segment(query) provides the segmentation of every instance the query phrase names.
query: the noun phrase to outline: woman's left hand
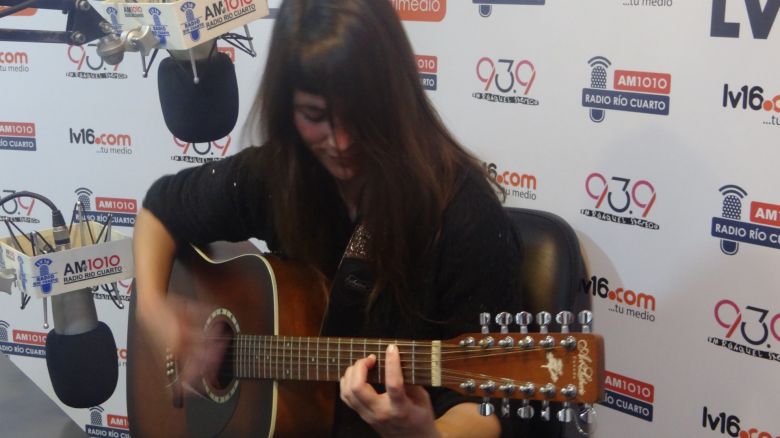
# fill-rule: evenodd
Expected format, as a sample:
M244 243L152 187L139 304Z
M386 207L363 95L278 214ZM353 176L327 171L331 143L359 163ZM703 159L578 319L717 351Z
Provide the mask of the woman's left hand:
M419 385L404 385L399 352L396 345L392 344L386 349L385 372L385 382L386 392L379 395L367 381L367 372L376 365L377 359L374 355L358 360L346 370L340 381L341 399L356 412L383 437L436 437L441 436L436 428L433 410L428 392Z

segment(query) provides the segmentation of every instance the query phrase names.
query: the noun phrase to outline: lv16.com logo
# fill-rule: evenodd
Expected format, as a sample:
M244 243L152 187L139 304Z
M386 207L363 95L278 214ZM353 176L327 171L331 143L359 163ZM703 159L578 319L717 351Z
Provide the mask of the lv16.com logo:
M725 412L716 413L716 411L710 412L707 406L704 405L702 415L702 428L706 429L736 438L780 438L780 435L770 433L766 431L753 427L742 427L740 418L735 415L730 415Z
M759 0L737 0L731 0L733 5L739 7L744 6L746 10L750 27L754 39L767 39L772 29L779 11L780 11L780 0L766 0L763 9ZM740 38L741 30L741 23L732 21L727 21L727 0L712 0L712 6L711 27L710 36L715 37Z
M728 109L740 109L750 111L763 112L770 115L770 118L763 121L764 125L780 126L780 93L772 96L773 93L766 92L764 87L755 85L754 86L744 85L740 87L734 87L724 83L722 99L722 107Z
M499 170L497 164L483 162L483 165L487 172L490 178L497 182L502 188L506 197L509 198L533 200L537 200L537 179L534 175L522 173L514 171L503 170Z
M654 295L643 292L637 292L631 289L622 287L614 288L610 287L608 278L595 276L581 280L580 289L586 294L590 294L615 303L608 310L617 314L626 316L651 322L655 322L656 299Z

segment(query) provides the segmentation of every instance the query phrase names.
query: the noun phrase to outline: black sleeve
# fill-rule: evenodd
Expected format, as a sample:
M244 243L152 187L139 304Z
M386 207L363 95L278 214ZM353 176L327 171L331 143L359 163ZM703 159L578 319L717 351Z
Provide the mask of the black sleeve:
M464 333L480 333L479 316L480 312L489 312L493 321L497 313L505 311L513 314L523 309L519 278L520 265L522 257L522 243L499 202L484 192L484 186L477 183L462 188L445 213L438 251L439 259L434 288L437 292L439 312L445 322L442 328L441 339L451 339ZM430 391L435 412L438 418L454 405L466 402L478 402L482 400L463 396L447 389L435 389ZM518 436L518 419L501 420L502 436ZM498 415L500 408L500 401L493 400ZM493 322L491 332L497 332L498 328Z
M239 241L254 237L265 241L272 237L272 228L267 217L267 207L269 203L269 196L264 186L259 164L262 159L262 147L250 147L230 157L195 167L185 169L175 174L161 177L149 189L142 205L152 212L165 226L177 242L206 243L220 240Z

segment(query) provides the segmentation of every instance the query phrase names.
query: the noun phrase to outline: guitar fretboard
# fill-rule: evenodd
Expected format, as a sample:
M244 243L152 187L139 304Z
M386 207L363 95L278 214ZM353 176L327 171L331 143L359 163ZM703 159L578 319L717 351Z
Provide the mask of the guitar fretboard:
M247 335L238 335L232 348L234 374L237 378L314 381L338 381L349 366L357 360L373 354L377 357L376 365L369 372L368 381L374 383L382 383L384 378L386 349L391 342L398 346L405 383L429 386L441 386L441 341L417 341L350 338L307 337Z

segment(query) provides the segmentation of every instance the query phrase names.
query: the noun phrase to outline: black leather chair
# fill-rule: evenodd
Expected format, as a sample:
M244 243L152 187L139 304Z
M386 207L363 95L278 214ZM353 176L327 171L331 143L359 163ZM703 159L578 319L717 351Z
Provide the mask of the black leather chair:
M588 296L580 290L580 281L586 277L585 264L576 234L570 225L561 217L549 212L522 208L506 208L506 212L513 222L524 244L524 257L522 267L522 289L526 299L527 311L534 313L545 310L554 314L562 310L569 310L575 313L586 308L590 308Z
M562 218L552 213L539 210L520 208L506 208L506 212L513 222L523 242L524 248L524 256L521 268L522 272L522 288L525 300L525 310L534 314L544 310L554 314L562 310L569 310L576 314L581 310L590 309L590 296L582 291L580 283L586 276L586 265L579 245L579 241L572 227ZM540 407L539 403L532 403L537 413L534 419L524 425L529 428L521 432L525 437L544 438L577 437L581 436L573 423L566 425L559 423L554 417L554 413L561 408L558 403L552 403L553 418L548 422L542 421L538 415ZM534 323L529 329L538 330Z

